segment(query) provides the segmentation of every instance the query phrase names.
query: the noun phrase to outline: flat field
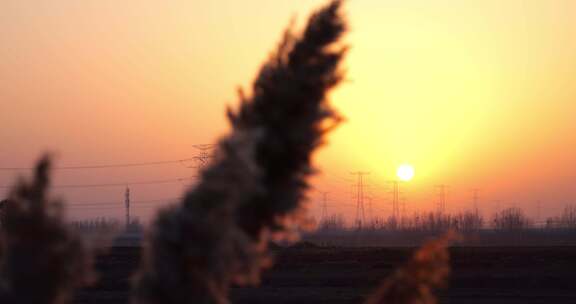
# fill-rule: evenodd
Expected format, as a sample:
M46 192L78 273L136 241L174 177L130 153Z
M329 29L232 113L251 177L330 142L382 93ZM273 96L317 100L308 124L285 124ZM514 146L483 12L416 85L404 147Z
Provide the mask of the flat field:
M360 303L377 286L379 282L410 257L413 248L351 248L335 247L329 248L303 244L288 248L275 249L276 265L264 274L263 281L259 287L233 288L231 293L232 303ZM449 288L439 292L440 303L576 303L576 247L452 247L451 254L452 275ZM139 247L113 247L107 254L99 257L97 263L100 279L95 286L82 290L77 296L75 303L128 303L128 292L130 278L139 261Z

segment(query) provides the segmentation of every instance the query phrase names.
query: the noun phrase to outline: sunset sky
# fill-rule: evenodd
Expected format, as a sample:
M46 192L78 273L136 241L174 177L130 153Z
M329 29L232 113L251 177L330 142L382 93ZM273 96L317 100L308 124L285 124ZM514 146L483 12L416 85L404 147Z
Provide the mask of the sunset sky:
M435 185L449 185L448 211L471 209L472 188L480 188L480 209L486 216L496 210L512 206L521 207L531 216L536 216L536 201L541 201L542 217L556 215L567 203L576 203L576 1L452 0L351 0L345 5L351 28L345 40L352 47L344 64L347 80L330 95L334 105L347 119L328 139L328 144L313 158L323 173L314 179L315 190L310 193L314 214L319 214L320 191L329 191L329 213L344 213L350 221L354 215L353 171L369 171L366 180L376 214L384 216L390 215L389 181L395 179L398 166L405 163L415 166L415 179L401 184L409 212L432 209L437 196ZM300 29L308 13L326 1L312 0L227 0L35 1L3 0L0 7L0 167L28 167L44 151L56 152L57 166L94 165L186 159L198 153L192 145L214 142L227 131L224 107L237 104L236 88L249 86L263 61L269 56L292 17ZM55 172L55 185L162 180L193 176L197 172L187 163L143 167ZM54 189L67 202L89 206L70 206L71 217L122 216L123 187ZM174 183L131 186L133 201L163 200L180 196L187 183ZM159 203L134 204L134 213L145 220ZM11 185L15 177L29 172L0 170L0 185ZM118 207L97 202L118 202ZM1 198L7 189L0 189Z

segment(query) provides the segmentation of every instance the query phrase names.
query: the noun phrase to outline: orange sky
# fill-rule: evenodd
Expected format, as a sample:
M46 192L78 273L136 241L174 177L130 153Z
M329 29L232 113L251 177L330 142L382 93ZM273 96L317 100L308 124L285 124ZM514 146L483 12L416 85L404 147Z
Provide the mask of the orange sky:
M352 30L345 39L353 46L346 61L348 80L331 95L335 105L348 119L329 139L329 145L316 155L316 163L327 173L314 180L317 188L331 192L329 212L341 212L353 216L350 171L371 171L367 179L375 208L383 216L391 211L386 181L393 179L398 164L409 163L416 167L416 179L403 185L409 211L432 209L436 184L450 185L449 210L458 211L471 207L471 188L481 188L482 211L486 213L516 204L534 216L536 200L542 200L543 216L555 214L567 203L575 201L576 125L573 120L576 113L576 1L453 0L417 1L352 0L346 6ZM0 2L0 143L0 167L27 166L44 150L56 151L61 165L101 164L179 159L194 155L193 144L214 142L225 131L224 108L236 101L235 88L248 85L294 14L301 25L306 14L325 1L309 0L285 1L256 0L172 1L34 1L7 0ZM55 184L100 183L166 179L196 174L193 169L177 164L142 168L57 172ZM55 191L71 202L113 202L122 200L123 188L63 189ZM150 200L179 196L184 184L133 186L133 200ZM77 208L70 211L74 217L121 214L121 208ZM0 171L0 182L8 185L17 173ZM135 208L135 214L146 218L155 204ZM316 202L320 195L314 192L310 195Z

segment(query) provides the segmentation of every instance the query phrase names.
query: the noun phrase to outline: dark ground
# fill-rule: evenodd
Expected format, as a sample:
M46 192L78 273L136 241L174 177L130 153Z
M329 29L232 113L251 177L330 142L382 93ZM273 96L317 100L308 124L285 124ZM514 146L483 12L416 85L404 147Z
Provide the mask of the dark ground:
M576 303L576 247L458 247L451 249L453 272L449 289L440 293L440 303ZM320 248L313 246L296 247L278 250L275 268L265 273L261 287L254 288L232 288L232 303L362 303L362 299L387 275L410 256L412 249L408 248ZM109 254L99 258L97 263L100 279L97 285L80 292L75 303L128 303L129 277L137 265L139 257L139 247L114 247Z

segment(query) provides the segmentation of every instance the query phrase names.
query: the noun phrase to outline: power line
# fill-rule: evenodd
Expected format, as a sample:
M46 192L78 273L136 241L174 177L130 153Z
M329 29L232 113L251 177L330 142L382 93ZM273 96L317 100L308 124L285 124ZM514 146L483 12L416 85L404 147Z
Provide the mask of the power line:
M80 204L70 203L64 203L64 207L80 210L108 209L114 209L118 210L123 207L121 200L116 202L89 203ZM167 199L146 200L134 201L130 200L130 208L135 207L136 209L147 208L153 208L161 205L150 203L155 203L164 202L164 203L177 201L182 198L165 198Z
M325 177L327 177L334 180L335 181L341 183L348 183L352 182L352 180L347 178L341 177L335 174L333 174L325 170L320 169L320 174Z
M120 203L119 203L115 205L117 206L109 206L111 205L103 206L87 206L83 207L73 206L66 206L66 207L76 211L83 210L111 210L118 211L122 208L122 204ZM132 206L131 205L131 210L135 210L134 209L138 210L144 208L154 208L161 207L161 205L140 205L136 207ZM132 200L131 203L133 203Z
M142 185L163 184L174 183L178 182L182 182L193 179L196 177L185 177L181 178L169 179L161 180L139 181L122 182L112 183L106 183L84 184L64 184L51 186L54 188L93 188L116 187L123 187L135 185ZM12 188L12 186L1 185L0 188L6 189L7 188Z
M75 170L98 169L119 168L134 167L149 166L170 164L183 163L197 160L194 156L193 158L186 158L174 160L160 161L141 162L129 163L107 164L101 165L93 165L71 166L67 166L55 167L51 170ZM0 167L0 171L12 171L33 170L33 167Z
M77 207L86 206L88 207L93 206L121 206L122 201L107 201L105 202L81 202L63 203L67 206L72 206ZM161 202L167 202L180 200L184 198L185 197L170 197L172 198L167 198L148 200L131 200L131 203L134 204L140 205L141 204L145 204Z
M67 206L65 207L73 209L78 210L100 210L104 209L111 210L116 210L122 205L117 205L119 206L88 206L80 208L76 208L76 206ZM144 207L148 207L150 206L146 206Z

